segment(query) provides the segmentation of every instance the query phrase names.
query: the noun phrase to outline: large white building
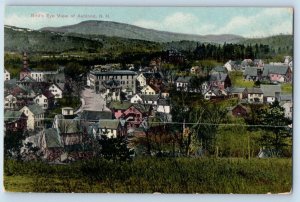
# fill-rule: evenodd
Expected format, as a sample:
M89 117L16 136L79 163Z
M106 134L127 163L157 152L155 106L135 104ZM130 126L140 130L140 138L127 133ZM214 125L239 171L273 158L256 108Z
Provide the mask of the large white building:
M90 71L89 75L87 77L87 85L88 85L97 92L98 92L104 87L103 84L106 81L113 80L118 80L123 89L125 89L134 93L136 92L136 80L137 76L136 72L131 71L127 70L118 70L114 71Z
M28 117L27 122L27 129L30 130L34 130L38 128L43 128L44 118L44 111L40 106L36 104L31 104L33 105L24 106L20 111L22 112Z

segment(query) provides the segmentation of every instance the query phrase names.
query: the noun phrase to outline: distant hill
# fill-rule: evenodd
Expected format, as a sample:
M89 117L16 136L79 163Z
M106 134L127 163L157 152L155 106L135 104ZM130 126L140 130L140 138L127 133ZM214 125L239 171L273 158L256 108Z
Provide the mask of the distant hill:
M243 37L236 35L229 34L215 35L197 35L176 33L156 30L152 29L148 29L128 24L108 21L99 21L92 20L88 21L84 21L77 24L65 26L57 27L45 27L39 30L46 31L50 31L64 33L74 33L88 35L101 35L134 39L159 42L163 42L182 41L182 40L191 41L207 42L216 43L225 43L223 42L232 43L237 42L243 39Z
M293 35L275 35L277 36L273 36L261 38L252 38L244 39L239 42L241 44L245 44L245 45L249 44L253 45L257 44L261 44L268 45L278 53L293 55L293 45L294 41L293 39Z
M54 32L50 31L33 30L5 25L4 32L4 51L11 51L22 52L24 51L42 53L50 53L73 52L71 51L78 52L98 53L105 54L107 53L112 54L116 54L124 52L144 52L161 50L161 44L147 41L128 39L116 37L110 37L99 35L95 36L89 35L75 34Z

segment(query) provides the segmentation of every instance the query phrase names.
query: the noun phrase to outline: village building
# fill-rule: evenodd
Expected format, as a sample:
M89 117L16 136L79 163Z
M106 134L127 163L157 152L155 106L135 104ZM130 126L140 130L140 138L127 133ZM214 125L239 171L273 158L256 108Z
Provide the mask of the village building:
M4 70L4 81L12 79L11 78L11 76L9 71L5 69Z
M98 134L99 132L100 136L105 136L109 138L116 138L119 134L121 129L120 120L114 119L100 119L99 122L99 128Z
M40 145L39 145L44 155L44 158L49 161L53 161L57 159L59 160L64 148L62 142L61 137L58 130L55 128L47 128L49 129L45 129L41 132Z
M7 94L9 95L5 96L4 103L4 109L10 109L14 110L12 109L17 109L17 98L11 94Z
M219 88L217 89L222 90L226 89L226 88L231 86L231 81L228 75L229 74L223 73L214 73L210 75L209 83L210 83L211 88Z
M251 67L246 67L244 72L243 73L244 80L251 81L256 81L260 80L262 72L262 69L261 68Z
M90 72L87 78L89 79L90 87L96 91L97 92L99 92L103 87L103 83L104 81L108 81L114 79L120 81L120 85L122 86L122 89L124 89L132 91L134 94L136 91L136 79L137 75L135 72L127 70L120 70L103 72L101 71L97 71L93 70L95 71L90 71Z
M292 73L290 67L287 65L275 65L277 66L271 65L265 65L264 68L262 76L266 79L274 83L278 83L291 82L292 80Z
M63 98L63 89L61 89L61 87L57 84L51 84L49 88L48 89L54 96L55 99L59 99Z
M281 93L281 86L279 85L260 85L260 87L264 95L264 102L269 103L273 103L276 99Z
M171 109L170 100L168 99L158 99L157 104L157 112L169 114L171 113Z
M154 86L150 85L146 85L146 87L145 85L141 91L142 94L145 95L154 95L159 93L159 89Z
M245 88L231 87L229 88L226 89L226 90L230 96L231 97L236 97L240 100L244 99L243 98L243 94L245 90Z
M5 131L25 131L27 128L27 117L23 112L17 111L6 110L4 114L4 119Z
M261 89L256 87L251 87L253 88L246 88L244 92L244 94L246 98L249 103L263 103L263 93Z
M36 104L32 104L32 105L25 106L19 111L22 112L28 117L27 122L27 129L30 130L34 130L39 129L44 127L44 111L40 106Z

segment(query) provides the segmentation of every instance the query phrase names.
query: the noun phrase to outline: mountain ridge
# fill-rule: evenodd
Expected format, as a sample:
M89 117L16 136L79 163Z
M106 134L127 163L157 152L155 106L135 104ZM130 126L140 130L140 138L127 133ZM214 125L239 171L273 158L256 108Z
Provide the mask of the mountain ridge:
M45 31L50 31L64 33L73 33L91 35L103 35L112 37L113 36L132 39L136 39L150 41L161 42L165 42L180 41L184 40L191 41L207 42L214 43L225 43L223 42L232 43L237 42L245 38L238 35L231 34L227 34L215 35L213 34L205 35L189 34L172 32L155 30L156 29L150 29L124 23L109 21L89 20L87 21L83 21L79 23L71 25L67 25L58 27L44 27L38 30Z

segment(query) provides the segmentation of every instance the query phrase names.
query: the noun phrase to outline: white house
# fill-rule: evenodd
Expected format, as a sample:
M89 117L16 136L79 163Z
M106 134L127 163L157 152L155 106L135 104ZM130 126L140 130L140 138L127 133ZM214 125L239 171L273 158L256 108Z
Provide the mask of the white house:
M143 100L139 94L135 94L130 100L131 103L143 103Z
M275 101L276 97L278 97L281 93L281 85L260 85L260 87L263 93L264 97L264 101L268 103L273 103Z
M155 95L156 93L156 92L151 86L147 85L145 86L144 87L141 91L142 94L147 95Z
M22 112L28 117L27 122L27 129L30 130L34 130L38 128L42 128L43 127L44 117L44 111L40 106L36 104L31 104L33 105L24 106L20 111Z
M143 87L147 85L146 78L143 74L142 72L140 75L139 73L139 77L138 75L136 79L138 81L141 87Z
M99 122L99 134L102 136L107 136L109 138L116 138L120 129L120 120L116 119L100 119Z
M62 110L62 115L73 115L74 113L74 109L70 107L63 107Z
M48 100L46 96L42 94L37 95L34 99L34 102L40 106L41 108L45 110L48 109Z
M170 103L169 100L165 99L159 99L158 102L157 108L157 112L159 112L169 114L171 111Z
M230 60L228 61L224 64L224 66L228 71L232 71L233 69L232 61Z
M49 88L49 90L55 97L55 99L59 99L63 97L62 95L63 93L62 89L57 85L56 84L52 84Z
M17 106L17 98L14 96L10 94L6 96L4 100L5 100L4 109L15 109Z
M10 80L11 77L10 72L8 72L5 68L4 71L4 80Z
M258 88L252 87L254 88L246 88L245 93L247 95L247 99L249 103L263 103L263 98L264 96L262 90L259 88Z

